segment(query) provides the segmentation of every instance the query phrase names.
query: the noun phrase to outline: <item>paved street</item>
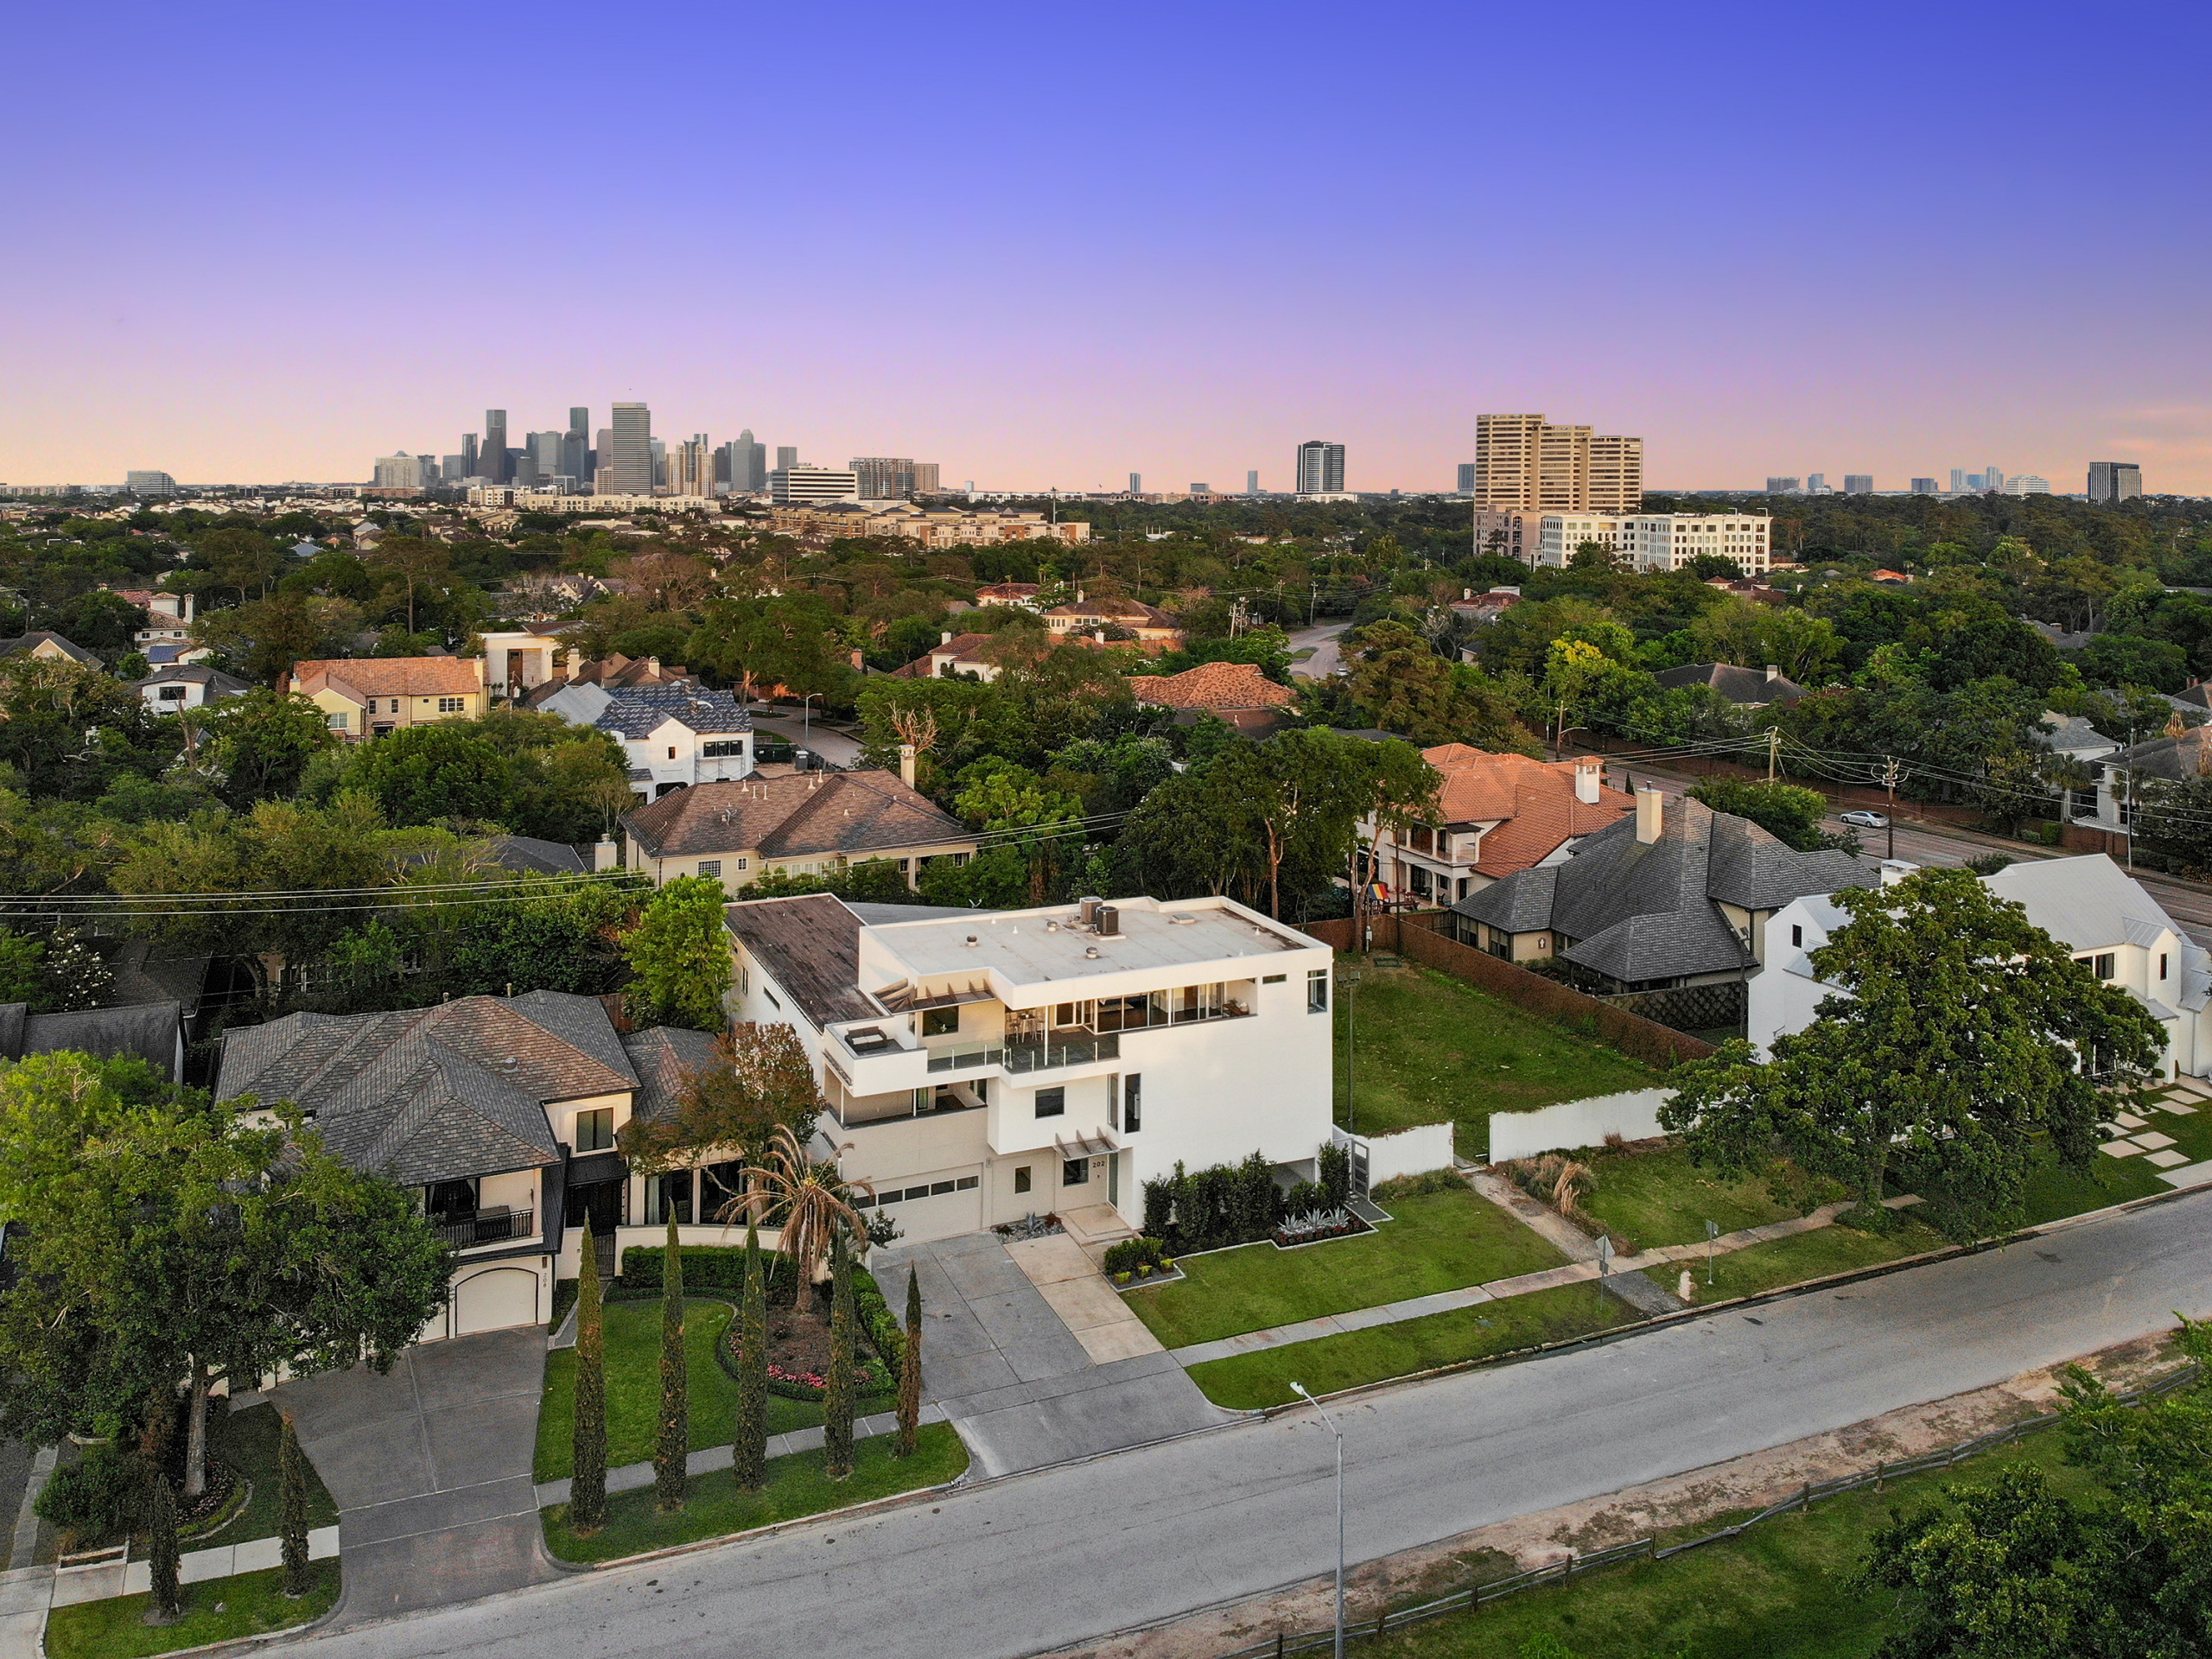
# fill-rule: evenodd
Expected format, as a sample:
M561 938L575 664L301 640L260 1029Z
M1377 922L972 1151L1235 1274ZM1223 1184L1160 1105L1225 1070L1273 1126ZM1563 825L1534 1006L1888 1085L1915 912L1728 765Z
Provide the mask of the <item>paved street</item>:
M1867 1420L1893 1408L1980 1387L2171 1325L2172 1311L2212 1314L2212 1193L2196 1194L1993 1252L1688 1322L1610 1344L1374 1395L1345 1408L1351 1555L1362 1560ZM774 1654L854 1644L877 1659L974 1659L1030 1653L1316 1575L1333 1559L1332 1441L1308 1414L1296 1414L1065 1468L1016 1478L860 1521L828 1519L760 1541L556 1583L481 1604L314 1640L328 1659L409 1659L423 1653L517 1659Z
M1343 667L1338 640L1350 624L1341 621L1299 631L1288 635L1288 649L1294 652L1312 646L1314 653L1311 658L1292 663L1290 672L1294 677L1320 680L1338 672Z

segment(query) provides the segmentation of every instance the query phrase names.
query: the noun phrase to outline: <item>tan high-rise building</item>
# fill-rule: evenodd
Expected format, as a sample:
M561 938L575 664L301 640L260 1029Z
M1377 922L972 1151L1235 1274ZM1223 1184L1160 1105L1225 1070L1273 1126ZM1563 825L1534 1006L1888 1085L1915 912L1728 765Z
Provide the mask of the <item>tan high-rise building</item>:
M1588 425L1554 425L1541 414L1478 415L1473 501L1478 511L1572 512L1632 512L1642 505L1642 439L1595 434Z
M700 434L677 445L668 453L668 491L671 495L686 497L711 497L715 494L715 474L713 448L707 434Z

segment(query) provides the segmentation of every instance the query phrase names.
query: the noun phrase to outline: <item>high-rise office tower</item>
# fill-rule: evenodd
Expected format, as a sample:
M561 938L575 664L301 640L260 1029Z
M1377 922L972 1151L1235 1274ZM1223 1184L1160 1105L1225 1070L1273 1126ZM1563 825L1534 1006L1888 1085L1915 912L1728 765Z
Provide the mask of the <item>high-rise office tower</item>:
M1541 413L1478 415L1472 491L1478 506L1491 510L1636 512L1643 503L1643 439L1595 433L1588 425L1554 425Z
M1345 445L1313 439L1298 447L1295 462L1296 491L1299 494L1334 493L1344 491Z
M1916 477L1910 480L1910 492L1916 495L1934 495L1939 493L1936 480L1931 477Z
M776 450L776 466L778 470L787 471L799 465L799 448L796 446L779 446Z
M524 448L533 465L536 481L542 483L561 475L576 476L566 464L565 455L571 435L560 429L529 433Z
M448 485L455 484L468 474L466 457L459 454L448 454L441 458L442 481Z
M591 438L588 406L572 406L569 412L569 423L563 446L561 472L575 479L580 486L588 484L590 477Z
M1846 493L1856 495L1872 495L1874 492L1872 475L1862 474L1846 474L1843 488Z
M1454 493L1460 495L1471 495L1475 492L1479 470L1476 462L1459 463L1456 470L1457 480Z
M2143 492L2139 464L2112 461L2091 462L2088 471L2088 493L2092 503L2112 504L2140 497Z
M1141 474L1133 472L1128 475L1128 493L1135 495L1142 493Z
M668 481L667 447L664 441L658 438L649 440L652 465L652 479L655 488L665 487Z
M1962 468L1950 468L1949 480L1949 493L1955 494L1966 493L1967 489L1967 475Z
M613 427L602 433L600 459L594 480L595 493L649 495L654 487L653 442L652 438L649 407L642 402L616 403L613 407Z
M1796 476L1778 475L1769 475L1765 480L1765 493L1771 494L1784 494L1797 492L1801 486L1801 479Z
M755 441L750 429L746 429L732 442L732 462L731 482L733 490L739 493L753 493L766 490L767 486L766 447Z
M1827 493L1827 486L1824 473L1810 473L1806 477L1806 492L1809 494L1817 494Z
M462 434L461 456L462 470L459 476L465 477L482 476L478 437L474 432Z
M138 497L175 497L178 493L178 487L173 476L159 469L132 469L128 471L124 487L127 493Z
M480 457L484 476L493 484L505 484L511 480L512 474L507 447L505 410L486 410L485 420L485 430Z
M1248 469L1246 493L1247 496L1256 496L1260 493L1259 474L1257 469Z
M708 435L702 433L679 443L667 454L667 483L670 494L681 497L711 497L715 493L714 449Z

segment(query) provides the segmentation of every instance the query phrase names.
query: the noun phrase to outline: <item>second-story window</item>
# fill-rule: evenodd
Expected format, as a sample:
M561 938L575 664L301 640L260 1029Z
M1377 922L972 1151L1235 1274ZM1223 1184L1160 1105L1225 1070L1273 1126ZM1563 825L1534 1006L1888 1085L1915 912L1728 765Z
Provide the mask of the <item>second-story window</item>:
M1141 1078L1140 1074L1130 1074L1125 1080L1123 1090L1122 1133L1135 1134L1141 1128Z
M721 872L721 865L720 860L703 860L699 861L696 870L700 877L719 877Z
M578 1154L611 1149L614 1144L613 1109L607 1107L581 1111L576 1115L575 1150Z
M1034 1116L1039 1119L1064 1116L1065 1111L1065 1090L1064 1087L1051 1087L1036 1091Z
M703 757L710 759L738 757L744 753L744 745L741 741L715 741L704 743L701 752Z
M1307 1006L1309 1013L1326 1012L1329 1006L1329 969L1322 969L1310 970L1307 976Z
M925 1038L957 1035L960 1027L959 1007L954 1007L924 1010L922 1016L922 1035Z

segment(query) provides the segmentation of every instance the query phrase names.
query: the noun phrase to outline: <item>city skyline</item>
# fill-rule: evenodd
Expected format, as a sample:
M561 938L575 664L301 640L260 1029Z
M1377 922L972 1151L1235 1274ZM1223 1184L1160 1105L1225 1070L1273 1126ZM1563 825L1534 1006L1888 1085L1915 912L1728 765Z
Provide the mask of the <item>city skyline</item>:
M1834 54L1820 15L1677 17L1614 9L1588 40L1576 121L1467 124L1459 114L1466 60L1542 60L1554 26L1539 14L1405 5L1316 55L1306 16L1231 4L1171 21L1181 46L1134 94L1081 16L970 10L930 22L864 10L900 40L904 73L858 112L823 99L811 75L763 76L741 100L723 96L733 66L810 60L804 19L700 16L682 54L594 62L594 95L632 114L619 143L581 147L552 201L462 181L454 161L527 143L599 14L556 2L501 46L497 76L473 49L310 13L36 10L17 36L24 61L100 64L99 118L67 75L32 77L0 115L18 162L11 216L36 230L0 269L0 298L20 325L0 340L0 480L101 482L157 467L188 483L366 477L369 457L423 446L442 455L494 399L516 432L556 428L572 400L650 402L669 433L754 429L815 455L928 454L986 487L1094 489L1127 474L1291 484L1286 458L1316 430L1349 444L1362 488L1448 489L1483 410L1564 410L1645 437L1651 486L1757 488L1780 454L1834 454L1900 481L1974 444L2062 484L2120 454L2166 490L2212 493L2212 347L2196 308L2203 242L2190 65L2212 25L2180 7L2152 7L2158 54L2073 54L2066 12L1968 6L1977 73L1963 82L1937 57ZM833 187L869 178L893 143L931 204L889 249L872 214L820 211L792 238L762 181L786 166ZM946 105L944 78L1027 83L1050 62L1058 93L1103 115L1009 144L1001 104ZM1575 188L1530 194L1503 181L1608 177L1631 142L1639 178L1668 201L1624 265L1617 232ZM2100 216L2097 236L2044 238L2027 259L2006 227L2093 211L2117 174L2162 212ZM395 118L272 137L271 108L309 79L324 107L378 107ZM1857 229L1759 210L1827 177L1878 209ZM604 227L555 229L560 196L619 207ZM677 156L753 157L704 189ZM1931 159L1977 184L1969 207L1931 186ZM1859 26L1909 35L1920 14L1878 4ZM1357 202L1359 232L1332 234L1313 203ZM2014 89L2063 80L2067 99L2030 111ZM1042 203L1035 233L1007 244L1003 225ZM1650 105L1655 84L1712 89ZM651 259L617 222L652 226Z

